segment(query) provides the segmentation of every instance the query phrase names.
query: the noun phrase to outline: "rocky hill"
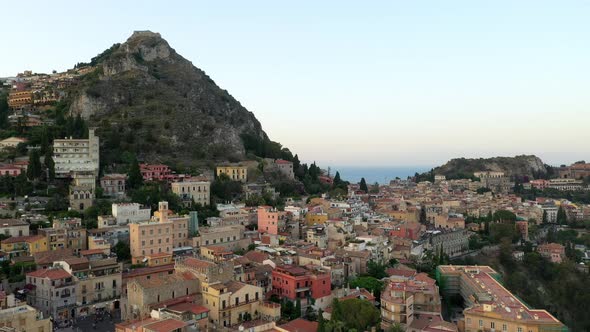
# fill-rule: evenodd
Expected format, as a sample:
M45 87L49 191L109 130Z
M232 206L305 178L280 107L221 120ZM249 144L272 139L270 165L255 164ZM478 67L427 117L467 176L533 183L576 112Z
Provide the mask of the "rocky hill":
M245 158L244 135L248 136L250 140L269 141L255 115L246 109L226 91L217 86L214 81L201 70L180 55L157 33L142 31L136 32L124 43L114 45L93 59L91 64L97 69L83 77L81 82L69 90L69 110L72 115L79 114L88 121L89 126L96 126L106 149L111 151L112 155L106 155L106 162L115 161L121 152L130 151L138 155L142 160L188 164L206 160L239 160Z
M540 177L548 173L546 166L541 159L533 155L522 155L513 157L505 157L483 158L473 159L459 158L453 159L441 166L434 168L433 173L445 175L449 179L464 178L468 178L472 176L474 172L481 171L500 171L511 177L521 177L526 176L531 179Z

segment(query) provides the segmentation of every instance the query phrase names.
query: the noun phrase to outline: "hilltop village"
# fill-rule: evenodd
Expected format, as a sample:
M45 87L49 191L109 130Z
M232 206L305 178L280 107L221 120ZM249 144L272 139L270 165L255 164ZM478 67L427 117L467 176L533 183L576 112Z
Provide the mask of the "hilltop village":
M198 169L182 169L163 163L149 163L130 156L126 165L105 165L101 160L105 147L98 132L79 117L67 117L59 105L69 86L93 70L89 65L66 72L40 76L27 71L6 82L6 105L3 132L12 135L0 141L1 156L0 243L3 280L0 295L0 331L46 331L96 327L102 331L134 332L213 331L452 331L567 331L565 324L553 312L530 306L503 283L507 261L517 267L533 259L550 266L572 265L578 273L587 274L590 239L585 230L590 219L589 202L574 199L587 193L590 165L583 162L557 168L554 178L514 179L500 172L483 169L461 179L448 179L440 173L425 181L417 176L384 184L350 183L330 171L302 164L289 153L283 158L255 155L249 160L220 162ZM499 257L500 265L493 267L477 261L480 256Z

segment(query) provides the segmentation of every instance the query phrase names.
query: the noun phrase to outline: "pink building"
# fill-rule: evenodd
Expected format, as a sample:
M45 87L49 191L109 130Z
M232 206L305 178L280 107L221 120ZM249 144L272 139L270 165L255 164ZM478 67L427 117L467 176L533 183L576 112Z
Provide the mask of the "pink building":
M547 258L554 263L561 263L565 256L565 246L555 243L549 243L547 244L539 245L537 249L539 253L543 256Z
M4 166L0 166L0 176L8 175L9 176L17 176L21 174L22 168L17 166L11 165L2 165Z
M277 210L269 206L259 206L257 212L257 217L258 233L264 233L269 234L278 235L279 214Z
M169 179L172 175L170 167L166 165L162 164L156 164L152 165L148 164L140 164L140 171L145 181L152 181L156 180L160 181Z
M542 179L538 179L536 180L531 180L530 182L531 186L537 189L544 189L548 187L550 181Z

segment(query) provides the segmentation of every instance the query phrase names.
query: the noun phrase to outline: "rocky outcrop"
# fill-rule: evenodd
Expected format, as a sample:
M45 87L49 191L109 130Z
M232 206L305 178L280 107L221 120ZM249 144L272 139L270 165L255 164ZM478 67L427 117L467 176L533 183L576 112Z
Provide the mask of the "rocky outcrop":
M473 159L459 158L453 159L445 164L434 169L434 174L439 174L447 176L447 178L462 178L472 176L474 172L481 171L495 171L504 172L507 176L514 177L524 177L535 178L547 173L547 168L541 159L533 155L521 155L513 157L501 157Z
M136 32L124 43L115 45L98 56L96 71L83 77L80 84L71 91L70 113L79 114L93 125L99 127L98 134L105 138L104 144L109 145L109 137L114 141L127 144L124 148L136 153L143 159L148 161L153 157L190 164L194 160L229 159L244 159L245 155L242 139L244 133L262 140L269 140L258 120L226 91L217 86L212 79L181 56L157 33L142 31Z

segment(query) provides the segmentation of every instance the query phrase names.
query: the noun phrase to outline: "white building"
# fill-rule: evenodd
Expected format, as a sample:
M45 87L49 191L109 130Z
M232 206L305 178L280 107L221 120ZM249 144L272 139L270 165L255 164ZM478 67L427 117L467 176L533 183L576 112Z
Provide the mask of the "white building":
M151 214L150 208L144 208L138 203L112 203L112 214L115 219L117 224L120 225L137 222L150 220Z
M89 129L89 139L75 139L71 138L59 139L55 139L53 143L53 147L55 167L55 175L59 178L67 178L74 172L91 172L96 177L98 176L99 166L99 138L95 136L94 129Z

